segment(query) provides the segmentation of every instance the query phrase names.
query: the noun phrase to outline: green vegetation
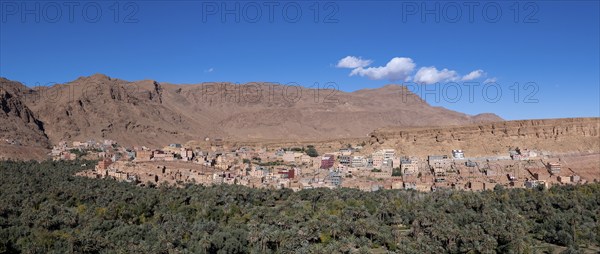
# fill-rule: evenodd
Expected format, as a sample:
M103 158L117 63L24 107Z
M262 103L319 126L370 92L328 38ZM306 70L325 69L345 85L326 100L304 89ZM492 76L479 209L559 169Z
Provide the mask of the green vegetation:
M276 166L285 165L285 164L282 160L278 160L276 161L272 161L261 163L262 162L254 163L260 166Z
M396 167L398 168L394 168L392 172L392 176L402 176L402 172L400 167Z
M69 152L76 155L77 157L81 157L87 155L88 153L88 151L87 150L83 150L77 149L73 148L75 149L70 149Z
M312 253L386 252L415 253L531 253L559 248L574 253L588 251L600 242L600 184L558 187L547 190L499 189L477 193L457 191L440 191L426 194L410 191L388 190L369 193L351 189L317 189L301 191L252 189L240 186L200 186L145 188L111 180L89 179L72 175L77 171L93 167L93 162L76 161L72 162L0 162L0 252L50 253Z
M318 157L319 155L317 151L314 146L310 145L308 145L306 150L306 154L311 157Z

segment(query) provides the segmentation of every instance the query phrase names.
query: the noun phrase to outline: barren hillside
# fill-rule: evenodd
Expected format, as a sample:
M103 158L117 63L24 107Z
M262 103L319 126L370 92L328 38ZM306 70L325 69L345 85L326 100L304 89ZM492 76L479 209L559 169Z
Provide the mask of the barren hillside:
M600 152L599 118L505 121L493 114L486 113L472 116L438 107L432 107L401 85L389 85L376 89L365 89L350 93L324 89L311 89L263 83L236 85L225 83L211 83L191 85L176 85L148 80L130 82L99 74L50 87L28 88L17 82L1 79L3 89L0 94L0 118L2 122L0 137L17 141L22 145L21 150L5 144L3 151L13 156L24 148L30 146L45 148L62 140L113 139L125 145L162 146L169 143L203 139L207 137L222 137L234 144L298 145L311 143L326 148L366 142L369 150L384 147L396 148L400 153L419 155L446 153L453 149L463 149L470 155L482 155L503 154L511 147L517 146L557 152Z
M114 139L126 145L145 145L160 146L170 143L217 136L233 140L297 140L365 137L373 130L387 126L427 126L456 125L503 120L494 114L472 116L438 107L432 107L402 86L390 85L377 89L366 89L350 93L328 89L311 89L263 83L239 85L215 83L190 85L175 85L148 80L130 82L97 74L89 77L82 77L72 82L48 87L36 88L28 92L32 94L26 103L44 124L45 133L53 144L61 140Z
M27 106L23 100L24 98L23 93L28 89L21 84L16 82L11 82L5 79L0 78L0 145L8 143L17 143L21 145L36 145L44 147L49 147L48 139L45 134L44 125Z
M508 149L516 147L528 148L540 151L547 151L555 153L600 153L600 118L567 118L561 119L526 120L497 122L459 126L409 128L398 127L382 128L370 134L370 143L373 148L390 147L398 149L401 153L419 155L423 156L433 154L449 154L452 149L460 149L470 156L507 155Z

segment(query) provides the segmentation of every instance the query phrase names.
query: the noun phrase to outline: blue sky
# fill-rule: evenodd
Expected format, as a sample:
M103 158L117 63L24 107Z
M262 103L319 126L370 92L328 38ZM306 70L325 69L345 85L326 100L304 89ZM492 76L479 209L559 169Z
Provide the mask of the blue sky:
M466 3L395 1L357 1L329 2L325 1L267 2L228 1L223 3L206 1L87 2L77 2L74 6L64 2L21 2L1 1L0 76L23 82L28 85L68 82L78 77L99 73L128 80L151 79L174 83L198 83L212 81L244 82L265 81L285 84L293 82L305 86L335 82L341 90L348 91L380 87L386 84L419 84L418 89L437 90L439 102L430 94L424 98L430 103L470 114L493 112L506 119L515 119L600 116L600 7L598 1L478 2L470 8ZM462 82L478 82L472 101L468 97L468 87ZM485 84L494 80L487 96L483 95ZM462 97L455 99L456 86L461 87ZM496 99L495 89L502 91L502 96Z

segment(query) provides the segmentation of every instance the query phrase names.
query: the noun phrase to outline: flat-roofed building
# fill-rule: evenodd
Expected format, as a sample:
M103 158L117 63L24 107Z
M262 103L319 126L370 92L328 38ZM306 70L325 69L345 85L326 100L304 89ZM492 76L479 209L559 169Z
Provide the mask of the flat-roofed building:
M384 159L382 164L381 169L391 170L394 166L393 161L393 159Z
M547 162L547 167L550 173L554 175L557 174L559 174L561 170L561 164L557 162L549 162L548 164Z
M350 156L353 152L353 149L351 148L343 148L345 149L340 149L339 151L340 155L346 156Z
M452 150L452 154L454 159L462 159L466 158L464 156L464 152L461 150Z
M100 172L106 170L112 164L112 160L107 158L104 159L99 161L95 168L96 170L96 171Z
M405 175L412 175L417 174L419 170L418 166L418 162L417 159L413 159L406 158L402 159L401 160L400 165L402 174Z
M342 183L342 175L337 172L330 172L327 177L326 176L324 180L325 184L326 184L333 187L337 187L341 185Z
M384 155L383 151L380 150L372 154L372 164L374 168L379 168L382 166L384 158Z
M338 157L339 161L339 163L343 165L348 166L352 164L352 156L346 155L342 155Z
M183 161L189 161L193 159L193 151L190 149L185 148L181 148L180 153L180 155Z
M451 165L451 160L445 155L435 155L431 156L428 156L428 163L435 176L444 176Z
M366 159L362 156L353 156L351 166L355 168L359 168L367 166L366 165Z
M327 154L321 157L321 164L320 168L323 169L328 169L332 167L333 167L335 161L334 156L330 154Z
M312 158L309 156L305 154L304 154L300 156L300 160L302 164L312 165Z
M282 158L284 162L291 163L295 162L295 153L291 151L285 151L287 152L283 153Z
M558 176L557 179L560 183L567 184L571 183L571 177L563 176Z
M388 159L390 160L394 158L395 156L395 149L383 149L382 151L384 156L384 160L388 160Z
M280 178L287 179L293 179L295 176L295 169L280 169L279 168L278 173L280 176Z

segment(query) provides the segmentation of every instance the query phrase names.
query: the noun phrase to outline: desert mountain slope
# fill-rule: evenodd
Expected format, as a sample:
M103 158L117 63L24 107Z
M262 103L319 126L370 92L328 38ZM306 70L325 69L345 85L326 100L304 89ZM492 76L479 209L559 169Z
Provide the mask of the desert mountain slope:
M370 143L374 148L385 147L397 148L400 153L424 156L437 153L445 154L454 149L462 149L471 156L506 155L509 149L517 147L533 149L537 151L546 151L558 153L591 153L596 154L600 153L600 118L565 118L557 119L522 120L475 124L459 126L429 127L418 127L414 128L392 127L380 128L370 134Z
M424 126L458 125L485 122L501 121L501 117L491 114L472 116L439 107L432 107L402 86L390 85L376 89L366 89L350 93L328 89L312 89L263 83L237 85L225 83L208 83L192 85L176 85L148 80L131 82L97 74L87 77L82 77L69 83L34 89L30 91L32 99L26 101L27 105L43 123L45 133L53 144L61 140L113 139L127 145L158 145L216 136L236 140L274 140L281 139L296 140L365 137L375 129L388 126L403 126L407 127Z
M33 145L37 146L48 147L49 143L44 131L44 125L26 105L23 101L24 97L29 89L19 83L0 78L0 143L5 143L7 138L11 142L17 142L22 145Z
M80 78L70 83L46 88L37 89L37 100L30 101L30 106L47 126L46 133L53 143L63 140L114 139L124 144L156 145L196 138L199 130L207 130L210 126L205 122L199 122L169 106L167 102L163 101L163 89L158 83L151 81L128 82L116 79L112 79L102 75Z

